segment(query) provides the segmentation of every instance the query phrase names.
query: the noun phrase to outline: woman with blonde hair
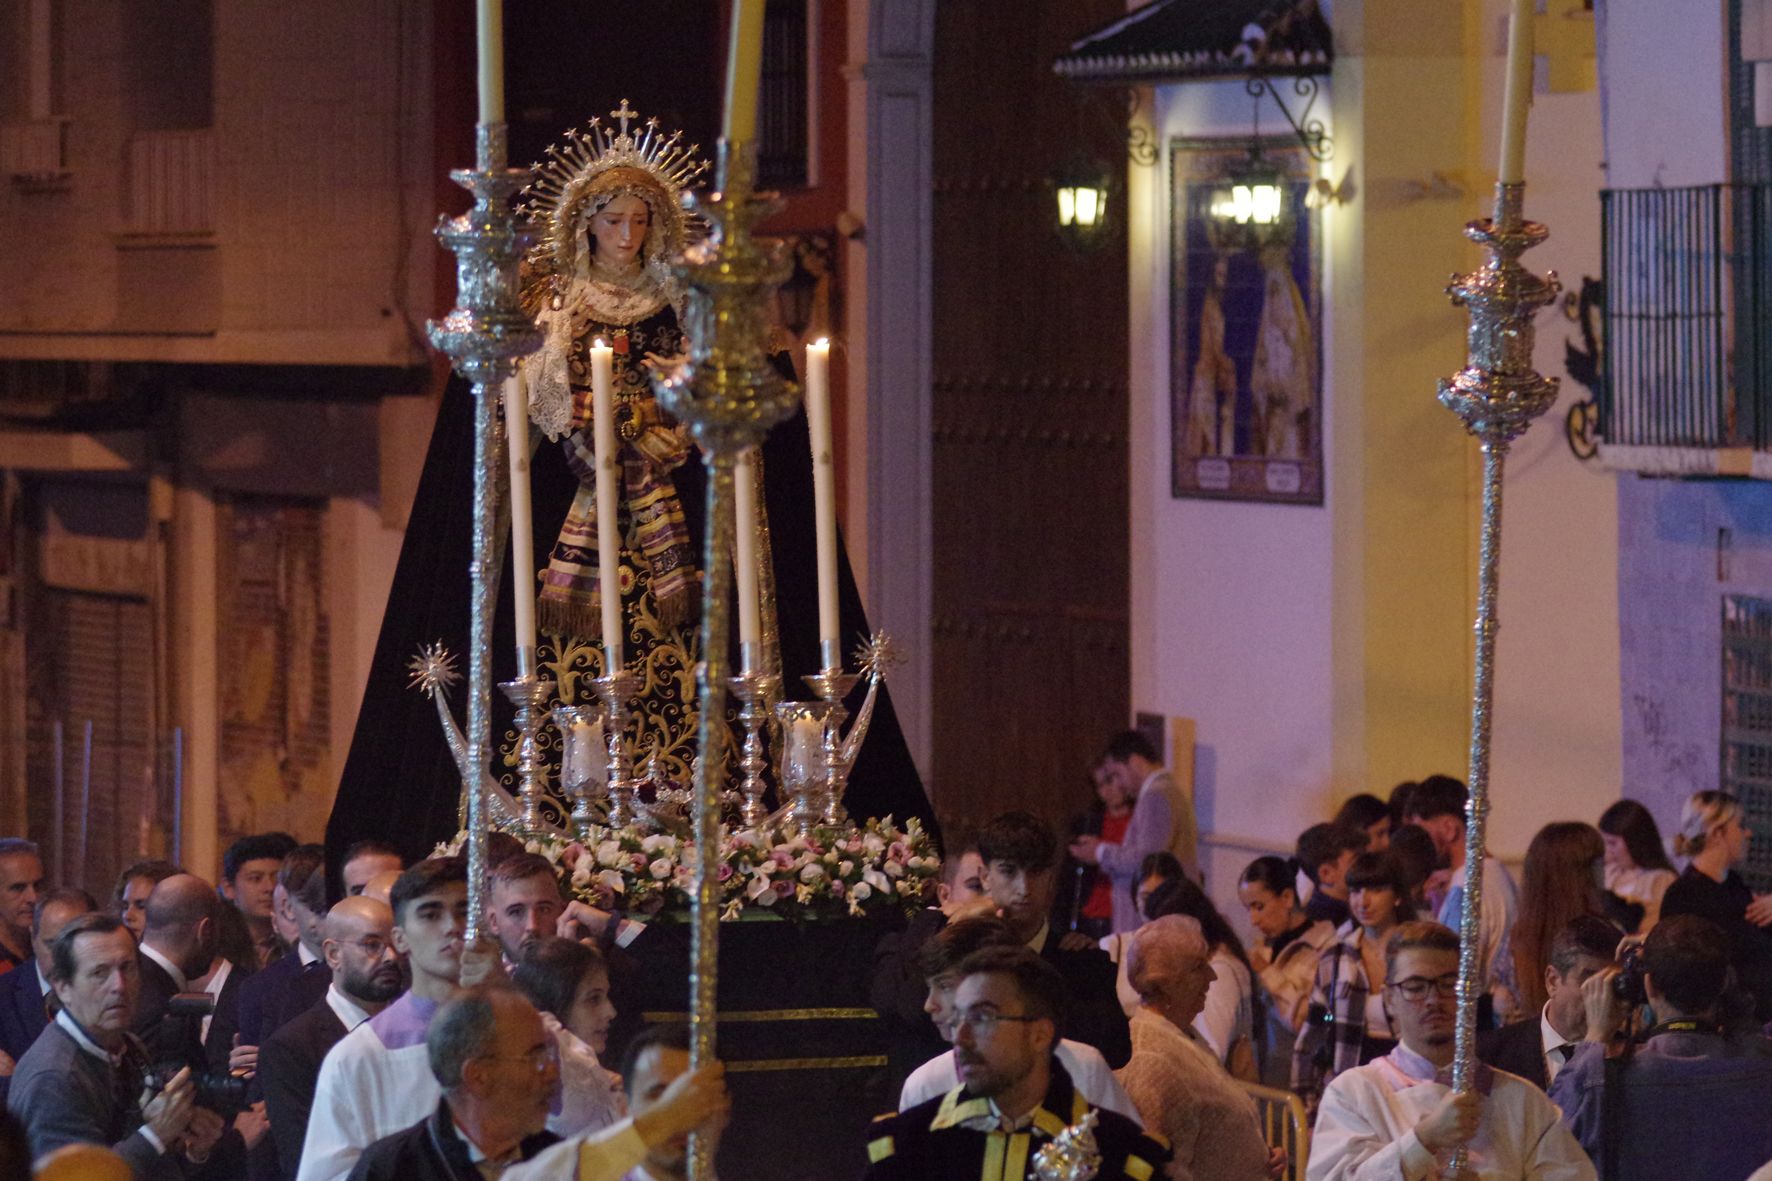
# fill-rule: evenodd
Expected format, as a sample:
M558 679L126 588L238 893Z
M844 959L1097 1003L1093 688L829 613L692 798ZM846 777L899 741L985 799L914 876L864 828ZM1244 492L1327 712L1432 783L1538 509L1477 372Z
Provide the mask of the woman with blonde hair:
M1731 943L1731 956L1739 984L1754 996L1756 1017L1761 1021L1772 1020L1772 931L1772 895L1754 895L1734 867L1744 860L1753 834L1743 823L1744 812L1738 799L1727 792L1708 790L1693 795L1684 806L1680 829L1673 839L1675 855L1691 859L1682 874L1668 888L1662 900L1661 918L1688 913L1709 919L1723 928Z

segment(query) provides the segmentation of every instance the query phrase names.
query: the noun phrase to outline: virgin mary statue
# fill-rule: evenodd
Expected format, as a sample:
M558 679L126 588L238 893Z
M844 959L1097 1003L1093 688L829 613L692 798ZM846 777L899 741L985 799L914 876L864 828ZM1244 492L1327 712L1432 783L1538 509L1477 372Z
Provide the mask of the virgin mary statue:
M533 423L531 468L535 553L548 555L544 569L514 573L537 580L538 664L567 704L591 700L588 678L601 674L600 596L619 593L629 666L644 682L627 738L637 766L649 771L655 785L688 785L696 752L694 687L705 471L699 451L652 397L648 365L684 352L682 297L671 263L701 232L680 199L707 168L677 134L662 134L655 119L637 126L625 100L608 125L596 119L547 152L524 206L539 234L523 276L525 305L544 330L545 344L524 366ZM406 664L421 645L440 640L457 652L467 632L471 488L471 391L454 378L444 393L328 833L329 848L370 836L392 841L415 857L455 830L461 782L431 704L407 688ZM810 446L802 412L772 432L762 448L763 504L773 562L762 572L774 585L780 667L787 696L818 666ZM853 815L919 816L933 830L933 815L884 686L844 800ZM599 340L611 347L620 469L620 586L599 586L592 444L590 346ZM492 775L513 790L516 736L508 707L495 692ZM495 680L516 675L508 561L493 635ZM846 555L838 574L845 643L869 630Z

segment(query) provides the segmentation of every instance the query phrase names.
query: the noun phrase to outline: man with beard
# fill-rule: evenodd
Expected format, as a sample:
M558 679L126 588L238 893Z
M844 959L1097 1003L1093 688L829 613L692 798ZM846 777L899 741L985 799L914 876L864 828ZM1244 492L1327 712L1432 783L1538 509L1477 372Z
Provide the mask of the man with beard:
M475 983L497 969L497 946L485 938L474 949L464 947L468 915L466 863L460 857L434 857L405 870L391 893L391 945L407 957L411 975L409 992L350 1032L327 1054L319 1074L297 1181L341 1181L370 1143L408 1128L435 1111L442 1092L430 1069L424 1040L433 1016L461 985Z
M879 1117L869 1134L867 1181L970 1181L982 1177L1022 1180L1028 1176L1039 1149L1091 1112L1095 1118L1094 1137L1102 1160L1095 1176L1100 1181L1149 1179L1170 1158L1167 1146L1143 1134L1137 1122L1110 1110L1093 1107L1076 1091L1066 1070L1053 1057L1065 1004L1065 984L1057 970L1025 946L997 946L976 952L961 964L953 1011L954 1049L961 1086L899 1114Z
M392 912L383 902L361 897L349 897L337 903L325 917L322 950L331 975L328 990L321 1001L277 1030L260 1049L260 1073L281 1177L293 1180L299 1167L309 1114L322 1061L329 1050L355 1028L387 1007L405 988L405 971L392 942Z
M1414 1181L1441 1174L1453 1149L1465 1144L1473 1176L1489 1181L1594 1181L1596 1171L1544 1093L1520 1077L1479 1065L1472 1090L1455 1094L1448 1085L1455 1048L1456 1002L1460 948L1457 935L1437 922L1413 922L1400 925L1387 944L1385 998L1399 1029L1399 1044L1385 1057L1336 1075L1323 1094L1306 1172L1309 1181L1363 1181L1380 1178Z
M507 963L517 962L523 949L542 939L555 936L565 905L558 875L550 861L537 854L522 852L497 862L489 871L488 928L499 942Z

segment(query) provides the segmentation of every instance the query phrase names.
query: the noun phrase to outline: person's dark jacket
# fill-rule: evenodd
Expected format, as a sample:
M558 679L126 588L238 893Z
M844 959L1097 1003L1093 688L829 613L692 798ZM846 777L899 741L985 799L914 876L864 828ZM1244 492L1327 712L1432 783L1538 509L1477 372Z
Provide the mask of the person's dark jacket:
M136 1181L180 1181L195 1169L175 1156L160 1152L141 1131L144 1122L138 1101L146 1065L144 1050L136 1043L125 1055L121 1067L86 1051L61 1025L52 1023L17 1064L7 1099L7 1109L24 1125L34 1159L69 1144L95 1144L111 1148L128 1164Z
M1117 994L1117 968L1107 954L1096 946L1071 951L1060 947L1064 933L1051 927L1040 951L1041 957L1056 968L1067 984L1069 1008L1062 1036L1094 1046L1115 1070L1129 1062L1132 1051L1128 1019Z
M1731 870L1720 883L1690 865L1665 891L1660 914L1663 919L1683 914L1697 915L1718 924L1728 938L1738 986L1753 996L1755 1016L1762 1022L1772 1020L1772 932L1748 921L1745 912L1754 895L1739 874Z
M1480 1060L1494 1068L1514 1074L1534 1084L1542 1090L1549 1086L1546 1074L1541 1016L1536 1014L1530 1018L1515 1022L1498 1029L1479 1032L1478 1055Z
M467 1146L455 1129L446 1098L434 1114L412 1127L375 1142L360 1156L347 1181L459 1181L464 1178L477 1178L480 1174L470 1159ZM559 1141L558 1137L544 1130L522 1141L518 1151L525 1162Z
M259 1048L258 1075L280 1175L290 1181L297 1176L319 1073L325 1054L346 1035L347 1029L324 997L305 1012L275 1031Z
M1613 1181L1668 1181L1671 1177L1703 1181L1745 1178L1772 1157L1772 1040L1756 1035L1728 1036L1714 1032L1664 1032L1651 1037L1627 1059L1607 1060L1602 1045L1583 1043L1553 1081L1548 1094L1562 1111L1564 1121L1593 1161L1601 1177Z
M41 991L35 958L0 976L0 1049L16 1064L48 1025L48 1002L51 995ZM0 1103L4 1102L10 1079L0 1076Z

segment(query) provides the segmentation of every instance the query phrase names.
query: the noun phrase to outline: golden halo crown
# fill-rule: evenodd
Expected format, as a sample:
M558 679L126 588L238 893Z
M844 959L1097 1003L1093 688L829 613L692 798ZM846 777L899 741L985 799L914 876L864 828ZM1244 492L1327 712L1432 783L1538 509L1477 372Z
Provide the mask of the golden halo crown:
M709 163L697 158L698 144L683 145L681 130L663 135L656 117L631 128L639 117L624 97L619 108L610 113L611 125L593 117L584 128L567 131L563 144L548 146L545 161L532 165L534 180L524 189L525 200L518 210L535 224L539 237L526 258L531 277L558 281L573 272L579 230L588 202L604 194L599 179L619 180L608 176L615 169L637 170L642 176L626 174L642 184L648 180L663 192L662 208L654 209L663 257L672 258L688 244L695 227L679 199L681 192L710 169Z

